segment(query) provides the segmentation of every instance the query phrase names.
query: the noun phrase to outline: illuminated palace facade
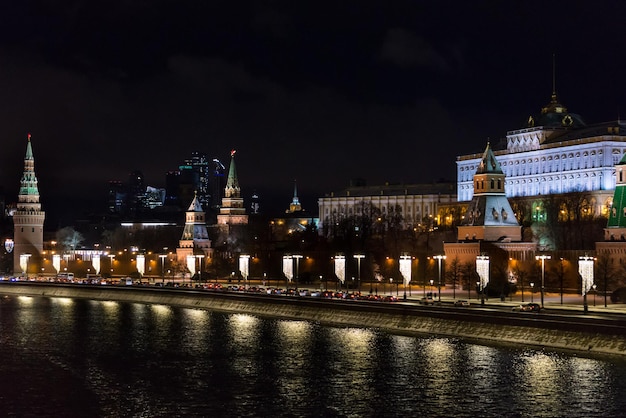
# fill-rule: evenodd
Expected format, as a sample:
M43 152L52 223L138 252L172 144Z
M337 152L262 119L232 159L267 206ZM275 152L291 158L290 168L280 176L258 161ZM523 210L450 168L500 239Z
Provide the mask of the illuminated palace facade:
M343 219L364 215L364 207L369 204L378 210L381 216L397 212L401 215L403 228L426 228L441 224L439 217L439 209L443 206L454 206L456 202L456 195L453 183L434 183L430 184L394 185L367 186L362 184L353 185L340 192L334 193L318 199L319 219L319 234L328 234L334 224Z
M529 116L526 128L510 131L506 134L506 147L495 148L494 153L505 176L505 192L507 197L529 197L580 192L585 192L592 198L588 205L594 214L606 216L610 207L615 186L615 165L619 162L626 151L626 124L619 120L591 125L586 125L580 116L569 112L566 107L558 102L556 94L553 92L550 103L543 107L538 115ZM473 177L481 160L481 154L457 156L457 182L458 202L472 201L474 191ZM540 208L539 204L532 209Z

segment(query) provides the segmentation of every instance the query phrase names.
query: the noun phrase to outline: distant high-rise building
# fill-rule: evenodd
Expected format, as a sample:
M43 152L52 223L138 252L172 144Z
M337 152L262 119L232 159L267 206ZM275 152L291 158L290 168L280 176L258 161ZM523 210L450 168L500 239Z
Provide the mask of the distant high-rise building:
M213 168L210 180L211 186L212 197L211 202L211 209L218 210L221 205L221 200L223 196L223 192L225 185L225 166L216 158L212 160L213 164Z
M197 198L204 207L209 207L210 202L209 179L209 163L206 154L195 151L192 154L191 158L185 160L183 164L179 166L179 170L181 173L181 183L190 184L192 189L192 196ZM181 196L181 199L185 199L187 196Z
M126 209L126 189L122 182L118 180L109 181L108 194L108 213L124 213Z
M164 205L165 201L166 193L165 189L145 185L144 176L140 171L137 170L130 173L127 184L117 180L109 182L108 199L108 209L109 213L113 213L132 218L143 214L151 210Z
M168 206L180 206L191 200L196 198L202 204L204 208L209 208L219 206L219 200L216 204L212 183L215 173L211 169L210 165L211 163L205 153L193 152L190 158L184 160L177 170L171 171L166 174L166 193L165 204Z
M39 272L43 257L43 227L46 213L41 209L38 181L35 174L31 138L29 133L24 164L24 171L20 183L17 207L13 214L14 234L14 273Z
M256 191L251 195L250 214L252 215L256 215L260 214L260 198Z

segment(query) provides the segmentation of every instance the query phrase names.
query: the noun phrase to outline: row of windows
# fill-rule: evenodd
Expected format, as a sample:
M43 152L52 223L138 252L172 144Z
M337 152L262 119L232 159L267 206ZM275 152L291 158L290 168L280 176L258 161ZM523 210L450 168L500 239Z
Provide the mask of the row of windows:
M352 206L346 205L340 205L331 209L333 214L339 213L342 214L346 213L349 215L355 214L360 215L361 213L361 206L357 204ZM424 210L425 216L429 216L430 212L430 208L425 205ZM387 213L387 207L383 205L380 209L382 214ZM418 218L420 214L420 208L415 207L414 212ZM330 207L324 207L324 214L329 215L330 211ZM412 208L408 207L406 211L408 215L412 212ZM397 209L399 213L403 212L402 206L398 206Z
M475 188L478 190L484 190L484 181L482 180L478 181L476 181ZM495 183L494 179L491 179L490 182L490 188L492 191L495 187L496 181ZM498 179L497 182L497 189L501 189L501 179Z
M540 158L537 157L533 158L508 160L505 156L503 161L500 162L503 172L507 176L513 176L545 173L574 170L594 168L603 166L603 150L596 150L579 152L544 156ZM476 166L472 164L465 166L459 166L459 181L470 181L476 171ZM624 153L624 149L614 149L612 155L612 165L617 164Z
M506 185L505 191L507 196L511 197L520 196L532 196L541 194L543 195L561 193L565 193L575 191L592 191L601 189L601 181L600 177L587 177L582 179L570 177L565 179L565 175L562 179L557 178L548 180L544 179L540 182L536 179L533 181L510 181L505 183ZM459 201L465 201L470 200L473 194L473 189L471 185L463 185L459 190Z

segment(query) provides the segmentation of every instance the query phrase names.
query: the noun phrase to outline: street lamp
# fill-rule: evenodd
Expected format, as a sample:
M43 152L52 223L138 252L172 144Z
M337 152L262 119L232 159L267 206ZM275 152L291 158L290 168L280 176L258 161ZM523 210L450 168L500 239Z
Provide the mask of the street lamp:
M295 254L297 255L292 255L292 258L295 259L296 263L296 268L295 281L296 291L298 290L299 272L299 262L302 257L303 259L303 256L301 255Z
M108 258L110 259L110 264L111 278L112 280L113 272L113 263L115 256L114 254L108 254Z
M70 255L68 254L63 254L63 259L65 260L66 264L65 271L67 272L69 269L69 263Z
M165 254L160 254L159 257L161 261L161 270L162 282L164 285L164 276L165 278L164 269L164 262L167 257L167 255Z
M249 265L250 255L245 254L241 254L239 257L239 266L240 274L243 276L244 280L244 287L247 291L248 287L249 267Z
M202 276L203 278L202 271L202 261L205 256L200 254L196 255L196 257L199 261L199 282L202 282Z
M404 290L404 301L407 297L406 289L408 283L409 286L409 293L410 291L410 287L412 268L412 257L409 255L401 255L399 262L400 272L403 278Z
M476 261L476 270L480 278L480 283L479 287L481 296L481 305L484 305L485 299L484 294L484 290L490 279L490 263L489 256L485 255L478 255Z
M534 283L532 282L530 283L531 291L531 303L534 302Z
M544 302L545 280L545 260L547 260L551 259L551 256L547 255L538 255L537 257L536 255L536 260L541 260L542 269L541 270L542 275L541 278L542 279L541 284L541 308L545 307L544 306Z
M360 270L360 266L361 260L366 256L362 254L354 254L353 256L357 261L357 283L358 293L360 293L360 283L361 279Z
M589 256L579 256L579 274L582 281L581 285L581 289L583 294L583 301L584 313L588 312L587 295L588 292L591 287L594 280L594 258ZM594 300L595 302L595 295Z
M597 286L596 284L593 284L592 289L593 287L594 295L594 300L593 305L595 308L596 304L596 292L597 294L596 290Z
M28 268L29 260L32 255L29 253L25 253L20 255L20 266L22 269L22 274L26 276L28 279Z
M438 260L438 302L441 302L441 285L442 265L442 260L443 260L447 259L445 255L436 255L432 258L434 258Z
M337 284L339 285L339 290L341 290L343 282L345 281L345 257L342 255L337 255L333 257L334 261L335 270L335 274L338 280Z

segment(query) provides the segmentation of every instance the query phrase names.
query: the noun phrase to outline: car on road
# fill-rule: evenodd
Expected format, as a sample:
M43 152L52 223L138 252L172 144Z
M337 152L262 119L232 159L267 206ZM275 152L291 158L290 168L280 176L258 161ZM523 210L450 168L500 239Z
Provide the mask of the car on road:
M527 304L522 304L514 307L513 306L512 311L526 312L538 312L541 310L541 306L537 303L525 303Z
M468 307L470 306L470 302L467 300L457 300L454 302L454 306L457 307Z
M434 299L431 297L424 297L419 300L420 305L421 304L429 305L434 305Z

